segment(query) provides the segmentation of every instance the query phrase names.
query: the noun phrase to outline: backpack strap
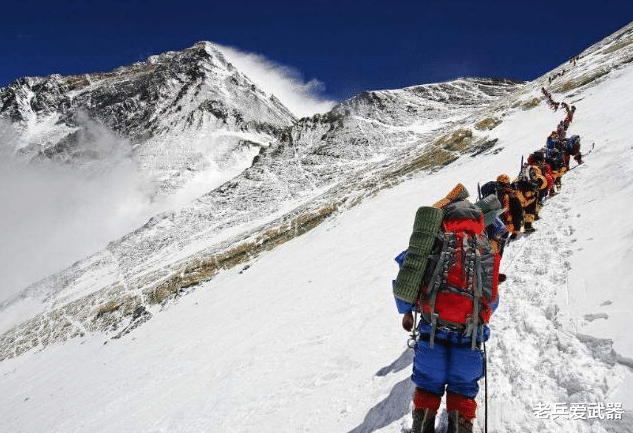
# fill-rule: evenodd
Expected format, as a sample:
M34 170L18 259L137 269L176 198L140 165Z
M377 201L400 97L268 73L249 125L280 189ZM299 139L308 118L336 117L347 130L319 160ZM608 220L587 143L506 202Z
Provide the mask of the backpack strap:
M448 233L443 233L443 238L442 249L436 266L427 287L430 289L430 302L429 300L430 310L431 329L430 338L430 347L434 348L434 340L437 327L438 314L435 309L436 296L440 285L442 281L441 275L447 271L447 262L446 257L450 250L454 250L454 247L451 247L452 242L450 241L455 238Z
M471 348L474 350L476 346L476 340L478 331L480 308L480 301L483 295L482 268L480 250L475 246L475 270L474 289L473 312L473 326L471 338Z
M474 348L476 344L477 329L479 320L480 298L483 292L482 287L481 268L481 256L478 247L477 237L475 235L471 240L466 251L468 251L468 271L467 282L468 286L472 288L473 298L473 311L468 317L463 335L470 335L471 337L472 347Z
M472 277L472 271L471 273L472 267L470 261L471 261L470 252L470 246L468 241L468 237L466 233L462 233L462 245L461 250L464 252L469 252L468 254L463 254L462 261L462 281L466 281L468 285Z

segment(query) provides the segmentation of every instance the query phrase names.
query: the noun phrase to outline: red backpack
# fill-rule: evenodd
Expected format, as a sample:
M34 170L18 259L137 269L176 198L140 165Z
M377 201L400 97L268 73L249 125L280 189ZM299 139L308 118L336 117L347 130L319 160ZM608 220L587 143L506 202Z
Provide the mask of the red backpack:
M418 309L425 320L432 325L430 342L432 346L437 327L458 331L471 336L473 347L475 346L477 333L481 327L488 322L492 313L491 305L497 301L498 274L500 257L493 250L485 233L483 213L477 206L466 201L458 201L444 207L445 214L442 224L442 230L438 235L425 272L418 302Z

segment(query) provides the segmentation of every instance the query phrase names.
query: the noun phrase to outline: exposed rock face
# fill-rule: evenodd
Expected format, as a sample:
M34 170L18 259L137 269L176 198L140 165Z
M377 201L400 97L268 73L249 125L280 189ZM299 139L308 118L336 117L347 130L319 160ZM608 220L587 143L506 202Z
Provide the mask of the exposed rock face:
M273 96L267 95L236 69L211 44L203 42L180 52L171 52L151 57L145 62L107 72L64 77L57 75L41 78L23 78L0 91L0 117L12 121L21 138L21 145L15 150L22 159L39 161L48 160L79 165L101 157L91 146L96 140L95 125L110 131L109 141L125 140L132 146L131 156L147 175L158 180L157 192L170 192L180 187L197 172L207 170L238 172L247 167L260 147L269 145L284 127L291 126L296 118Z

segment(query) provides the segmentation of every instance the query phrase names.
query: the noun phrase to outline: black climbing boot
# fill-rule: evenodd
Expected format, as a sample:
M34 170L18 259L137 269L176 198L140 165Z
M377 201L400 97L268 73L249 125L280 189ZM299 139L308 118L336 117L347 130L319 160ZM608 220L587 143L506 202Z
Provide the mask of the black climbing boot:
M413 422L412 426L411 433L435 433L435 419L436 413L430 409L426 408L422 409L413 409Z
M465 418L457 411L455 410L448 413L448 426L447 433L473 433L473 421Z

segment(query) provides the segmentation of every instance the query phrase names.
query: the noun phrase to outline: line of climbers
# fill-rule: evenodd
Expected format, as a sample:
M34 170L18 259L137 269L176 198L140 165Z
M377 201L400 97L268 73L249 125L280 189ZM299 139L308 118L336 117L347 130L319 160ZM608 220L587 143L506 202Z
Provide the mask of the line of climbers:
M557 78L564 75L567 71L567 69L562 69L561 71L548 77L548 81L550 84ZM580 59L580 55L575 55L577 56L572 56L569 61L570 65L572 66L576 66L577 61Z
M539 211L545 198L556 194L561 188L563 175L570 169L570 160L572 156L578 164L582 164L582 155L580 149L580 136L575 134L567 139L566 134L575 112L575 106L569 107L566 103L562 103L567 112L565 119L559 123L558 128L547 137L545 146L531 153L528 157L527 162L522 164L519 175L512 182L507 174L500 174L495 181L485 183L480 189L480 196L485 197L491 194L495 194L503 205L504 211L500 216L510 233L510 238L514 240L523 228L524 233L534 232L533 222L539 219Z
M567 111L567 115L565 119L561 123L567 122L567 126L572 120L575 110L575 106L572 105L570 110L569 105L564 102L559 103L555 101L552 97L551 93L542 86L541 90L546 99L547 105L555 111L557 111L560 106L564 107Z
M475 399L479 390L478 382L485 374L485 343L490 334L488 323L499 302L498 285L507 279L498 270L506 243L520 236L534 231L533 222L539 219L539 211L545 198L559 192L572 155L581 165L580 140L578 135L565 138L576 108L565 105L567 116L547 139L545 146L531 153L514 181L506 173L480 187L479 200L475 203L469 202L467 189L459 184L444 198L433 205L420 207L417 211L408 248L395 258L400 268L392 286L398 312L403 314L402 327L412 335L408 345L415 350L411 380L416 386L413 398L413 424L411 433L434 433L436 416L445 392L448 417L447 433L472 433L477 405Z
M551 84L552 81L561 76L566 75L564 74L568 71L565 69L563 69L557 73L552 75L553 76L548 77L548 82Z

